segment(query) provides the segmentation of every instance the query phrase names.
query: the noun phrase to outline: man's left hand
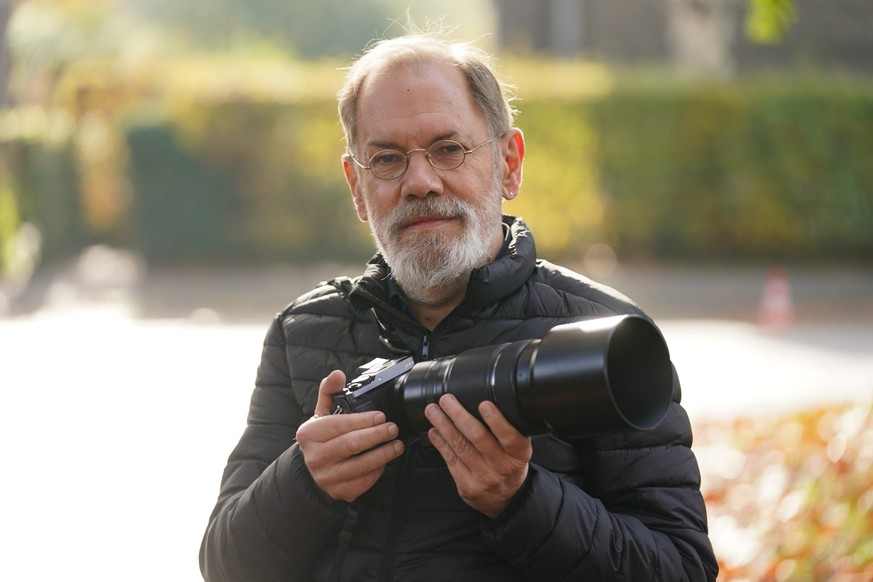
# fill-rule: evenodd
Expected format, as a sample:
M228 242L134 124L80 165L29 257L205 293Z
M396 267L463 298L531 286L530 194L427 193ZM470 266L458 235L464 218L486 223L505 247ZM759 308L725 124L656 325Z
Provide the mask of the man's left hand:
M485 424L468 412L452 394L442 395L438 404L429 404L424 412L433 426L428 433L430 440L444 459L457 486L460 497L470 506L492 519L499 516L525 481L532 452L531 439L523 435L512 426L493 403L488 401L480 403L479 412Z

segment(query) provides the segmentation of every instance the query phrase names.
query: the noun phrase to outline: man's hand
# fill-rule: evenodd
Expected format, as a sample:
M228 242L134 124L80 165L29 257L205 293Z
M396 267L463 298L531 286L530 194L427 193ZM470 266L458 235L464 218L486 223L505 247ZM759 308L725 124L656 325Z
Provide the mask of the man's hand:
M304 457L305 463L316 484L331 498L351 502L369 489L381 476L387 463L402 454L405 445L396 439L399 431L395 423L387 423L385 413L376 411L348 414L330 414L332 394L341 390L345 384L345 375L339 371L334 371L321 382L315 415L298 428L296 438Z
M429 404L425 410L426 416L433 426L428 433L430 440L443 457L455 481L460 497L470 506L492 519L499 516L525 481L532 452L531 440L517 431L505 418L493 403L486 401L479 404L479 412L487 427L467 411L452 394L440 397L439 404Z

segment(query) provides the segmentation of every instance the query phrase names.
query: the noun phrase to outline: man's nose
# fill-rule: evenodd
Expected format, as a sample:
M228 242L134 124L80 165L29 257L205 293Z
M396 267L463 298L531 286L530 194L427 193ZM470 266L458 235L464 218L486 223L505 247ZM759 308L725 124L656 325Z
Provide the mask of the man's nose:
M404 193L406 196L419 197L425 197L431 194L440 194L442 191L442 181L437 169L432 166L425 150L414 150L408 154L408 166L407 171L404 177Z

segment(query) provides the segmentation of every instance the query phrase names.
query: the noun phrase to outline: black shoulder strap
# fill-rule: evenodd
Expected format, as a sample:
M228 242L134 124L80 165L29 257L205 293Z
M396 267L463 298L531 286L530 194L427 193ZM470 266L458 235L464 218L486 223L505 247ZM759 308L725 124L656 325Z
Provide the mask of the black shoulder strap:
M326 282L335 287L343 296L347 298L350 294L354 285L353 280L349 277L345 276L341 276Z
M341 569L352 538L352 534L358 517L358 502L354 501L348 505L343 525L339 535L338 542L328 579L329 582L339 582L340 578Z

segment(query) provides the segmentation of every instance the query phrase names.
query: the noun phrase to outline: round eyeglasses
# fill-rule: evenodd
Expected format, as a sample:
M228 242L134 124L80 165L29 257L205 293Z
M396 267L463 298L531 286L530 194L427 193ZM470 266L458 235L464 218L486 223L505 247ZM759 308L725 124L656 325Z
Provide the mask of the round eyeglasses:
M388 149L378 151L369 158L367 165L362 164L353 155L349 156L360 168L368 170L377 178L383 180L393 180L399 178L405 174L408 168L410 154L417 152L424 152L431 166L437 169L446 171L455 169L462 165L467 155L498 139L502 135L498 135L470 149L465 149L463 145L453 140L441 140L436 142L428 148L416 148L403 153L398 150Z

